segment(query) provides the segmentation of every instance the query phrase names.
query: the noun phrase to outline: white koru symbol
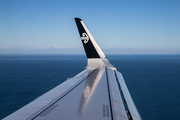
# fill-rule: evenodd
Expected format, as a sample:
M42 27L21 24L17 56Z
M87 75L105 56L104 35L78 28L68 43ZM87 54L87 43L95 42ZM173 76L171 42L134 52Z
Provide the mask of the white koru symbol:
M85 45L89 40L89 38L87 34L85 33L83 33L81 39L84 40Z

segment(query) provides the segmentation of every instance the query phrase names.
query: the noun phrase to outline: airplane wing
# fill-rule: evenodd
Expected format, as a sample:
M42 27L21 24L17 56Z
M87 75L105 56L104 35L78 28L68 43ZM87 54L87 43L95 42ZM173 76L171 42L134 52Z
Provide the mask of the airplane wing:
M127 88L121 73L117 71L115 67L110 63L90 33L81 19L75 17L75 21L87 56L87 62L88 60L87 66L84 71L81 72L72 78L67 80L53 89L49 91L33 101L5 118L3 120L56 120L60 119L65 120L126 120L142 120L136 108L129 92Z

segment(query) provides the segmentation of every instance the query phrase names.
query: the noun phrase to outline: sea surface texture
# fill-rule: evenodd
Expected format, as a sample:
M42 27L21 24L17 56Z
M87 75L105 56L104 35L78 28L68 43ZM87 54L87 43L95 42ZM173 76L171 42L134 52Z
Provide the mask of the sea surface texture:
M107 55L107 57L112 64L116 67L119 72L121 72L136 106L143 120L180 120L180 59L180 55ZM0 55L0 120L15 111L32 101L46 92L50 90L69 78L73 77L80 72L85 69L87 62L85 55Z

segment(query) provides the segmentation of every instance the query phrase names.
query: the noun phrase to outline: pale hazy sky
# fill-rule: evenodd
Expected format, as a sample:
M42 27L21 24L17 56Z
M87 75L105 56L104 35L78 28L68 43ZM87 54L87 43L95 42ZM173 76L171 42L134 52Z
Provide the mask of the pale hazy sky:
M0 54L63 54L73 54L84 53L76 25L73 17L78 17L82 19L89 30L99 45L105 53L112 54L180 54L180 0L66 0L62 1L58 0L0 0Z

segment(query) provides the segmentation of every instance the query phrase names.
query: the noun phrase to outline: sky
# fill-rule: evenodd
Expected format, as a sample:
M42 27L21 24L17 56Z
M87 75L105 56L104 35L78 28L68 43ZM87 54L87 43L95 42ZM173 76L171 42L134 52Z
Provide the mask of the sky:
M85 54L75 22L73 17L78 17L82 19L94 38L105 54L180 54L180 0L62 0L64 1L58 0L0 0L0 54Z

